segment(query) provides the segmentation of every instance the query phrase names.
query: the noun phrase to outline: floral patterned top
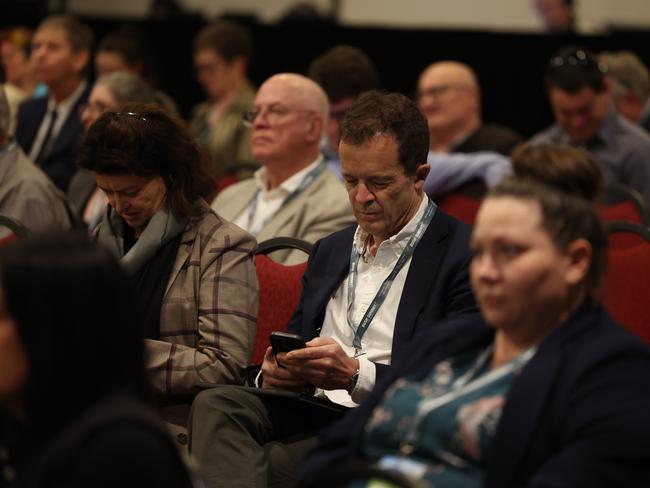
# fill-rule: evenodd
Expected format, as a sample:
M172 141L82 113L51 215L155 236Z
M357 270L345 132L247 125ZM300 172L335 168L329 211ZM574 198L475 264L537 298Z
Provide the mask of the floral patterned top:
M423 479L435 487L479 487L483 485L485 456L495 435L507 394L514 378L534 353L534 348L527 350L508 363L490 370L491 347L481 350L473 350L437 364L428 376L420 380L400 379L391 386L382 402L375 410L365 429L361 451L368 457L378 459L381 467L399 471L410 478Z

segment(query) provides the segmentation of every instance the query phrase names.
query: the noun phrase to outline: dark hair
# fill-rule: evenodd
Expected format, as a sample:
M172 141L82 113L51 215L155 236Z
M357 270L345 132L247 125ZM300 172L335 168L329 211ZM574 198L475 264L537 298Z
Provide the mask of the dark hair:
M599 93L605 90L605 66L599 63L595 55L585 48L577 46L568 46L559 50L547 63L544 75L544 83L547 91L557 88L571 94L575 94L585 88L589 88Z
M543 144L538 145L522 144L515 148L511 156L514 174L519 178L531 179L555 188L584 198L595 203L601 196L604 185L604 178L600 165L589 152L581 148Z
M80 148L78 162L79 167L103 174L134 174L140 176L159 176L163 178L167 191L167 201L171 210L176 216L185 217L197 215L202 212L201 198L210 202L216 190L216 186L206 164L206 160L184 122L155 105L147 104L129 103L122 106L118 112L106 112L91 126L83 140Z
M587 200L581 196L565 192L533 180L509 177L487 193L486 198L511 197L536 201L540 206L542 217L542 226L548 233L557 248L565 251L573 241L583 238L588 241L592 249L592 257L590 267L586 279L586 289L594 295L598 294L606 268L607 256L607 239L602 223L593 205Z
M426 120L413 101L401 94L374 90L366 92L358 97L348 109L341 123L340 132L341 141L356 146L361 145L379 135L391 135L397 140L399 162L404 168L406 174L411 175L415 173L418 166L426 162L429 148L429 133Z
M47 438L111 391L122 390L146 397L143 336L139 326L139 314L130 284L115 259L105 250L81 234L46 234L15 242L0 249L0 280L5 307L16 325L29 365L29 370L24 399L28 419L38 437Z
M141 68L139 75L153 86L156 86L157 82L154 65L154 59L151 48L147 39L143 32L135 26L125 25L111 32L101 39L97 48L97 52L104 51L115 53L121 57L130 67L139 64Z
M338 45L316 58L310 63L308 76L322 87L332 104L346 98L355 98L365 91L379 89L380 85L379 77L375 65L365 52L355 47L348 45Z
M212 50L219 54L226 62L230 63L236 58L240 57L249 62L253 54L253 39L249 29L238 23L228 20L220 19L205 27L200 30L194 39L194 53L200 50Z
M45 18L39 25L37 30L46 27L52 27L62 29L65 33L73 51L77 52L82 51L91 51L93 43L93 32L91 28L77 19L69 15L53 15Z

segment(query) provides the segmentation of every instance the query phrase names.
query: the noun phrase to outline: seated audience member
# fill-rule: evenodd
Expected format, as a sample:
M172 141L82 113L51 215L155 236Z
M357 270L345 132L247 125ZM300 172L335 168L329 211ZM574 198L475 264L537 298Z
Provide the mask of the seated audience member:
M583 48L571 46L562 49L550 59L546 68L544 80L550 103L557 123L535 136L530 142L534 144L545 143L582 147L592 153L601 164L607 183L619 183L637 190L643 197L647 204L650 204L650 137L644 130L617 114L611 102L609 86L605 78L604 69L591 52Z
M52 180L61 190L66 191L71 177L75 171L75 164L83 128L78 112L80 106L86 102L90 89L85 78L86 69L92 45L93 35L90 28L72 17L64 15L47 17L38 27L32 40L31 61L37 79L47 85L50 95L25 101L19 107L16 126L16 141L25 152Z
M364 51L352 46L342 44L336 46L314 59L309 66L308 76L322 87L328 97L329 105L329 114L326 137L324 141L323 150L327 165L340 178L340 163L338 153L340 123L346 111L356 98L365 91L379 89L380 85L379 77L375 64Z
M234 176L240 180L250 177L255 166L251 152L250 127L243 123L243 115L253 107L255 96L255 88L247 78L247 69L253 54L253 37L245 26L226 20L218 20L212 24L205 27L194 38L194 62L197 78L208 98L193 110L190 125L201 146L207 150L218 178L225 175Z
M430 136L430 149L427 161L433 166L425 183L425 191L436 198L454 191L462 192L475 197L482 197L488 187L497 183L511 170L507 157L521 139L515 132L498 124L481 122L481 95L476 75L468 65L453 61L442 61L431 64L420 75L417 88L418 106L427 119Z
M367 401L321 435L322 446L306 463L303 486L371 486L364 483L350 484L340 478L359 478L365 470L385 471L426 482L427 486L504 488L528 486L574 486L609 487L623 483L627 486L646 486L650 480L650 353L647 347L611 319L596 299L606 260L606 238L590 201L530 181L510 180L490 192L481 206L472 237L471 283L483 317L462 317L436 326L429 335L422 335L407 357L391 368L390 376L377 387Z
M630 51L622 51L618 52L604 52L599 54L598 58L607 68L607 77L610 83L610 88L613 102L618 112L632 122L641 126L648 131L650 130L650 74L647 67L636 54Z
M354 222L354 218L343 185L331 172L327 171L320 150L320 141L327 123L328 103L323 91L314 81L297 74L285 73L272 76L262 84L257 94L253 110L246 116L252 127L251 141L253 157L263 165L253 178L230 186L218 195L211 207L219 214L256 236L259 242L275 237L286 236L313 242ZM277 259L285 263L305 259L301 251L278 253Z
M0 418L0 485L25 488L137 486L175 488L192 487L190 479L177 450L155 412L144 403L147 396L143 367L144 355L141 330L131 288L114 258L106 251L78 235L45 235L14 243L0 249Z
M143 325L147 355L146 371L154 391L163 397L161 401L171 403L170 395L195 393L197 381L241 384L252 351L258 302L256 276L252 258L255 242L251 236L214 213L205 202L214 194L214 183L207 175L198 147L185 125L154 105L126 104L117 112L107 112L91 125L80 150L79 166L94 173L98 187L106 193L109 203L97 234L98 242L112 251L135 283L137 293L144 310ZM162 412L172 423L176 422Z
M165 93L156 89L158 80L155 72L154 59L149 43L144 33L134 26L123 26L103 37L98 45L94 60L95 72L100 77L118 71L128 71L139 77L154 89L153 95L157 104L174 114L178 114L177 106L171 97Z
M442 61L431 64L420 75L417 87L418 106L426 117L430 135L430 152L447 152L470 153L480 151L492 151L508 156L513 148L521 141L521 137L509 129L500 125L491 123L483 123L481 119L481 99L480 88L475 74L469 66L455 61Z
M0 87L0 213L17 220L33 232L39 232L51 230L65 230L70 228L71 223L64 195L52 182L23 152L15 143L10 142L9 132L10 118L10 111L8 102L2 87ZM0 231L0 238L7 235L8 230L3 227Z
M95 83L86 104L80 107L80 114L86 133L89 128L104 112L117 110L120 105L130 102L145 103L151 103L155 101L153 92L149 85L137 75L124 71L117 71L100 77ZM89 170L79 169L71 180L67 194L79 220L86 224L91 232L101 220L108 202L106 196L96 185L94 175Z
M263 391L292 390L312 385L333 404L355 407L387 373L389 364L412 353L411 339L424 328L431 327L441 319L476 312L467 277L469 227L444 214L423 194L423 183L429 168L425 162L428 146L426 121L413 102L403 95L369 91L357 98L347 111L341 125L340 153L342 173L357 223L317 242L310 256L300 303L288 326L289 332L301 334L308 346L276 357L268 347L255 390L233 387L216 387L197 395L190 419L190 450L199 462L208 487L221 486L225 479L230 487L292 486L297 464L314 443L313 432L331 421L334 416L328 409L305 404L295 398L278 402Z
M535 145L523 144L514 149L512 156L512 163L514 175L519 179L527 179L539 182L555 189L567 192L584 198L590 202L595 203L601 199L604 186L604 178L600 165L590 153L582 148L544 144Z
M24 27L11 27L0 31L0 65L4 74L4 87L11 111L11 120L9 132L12 136L15 131L15 121L19 104L30 97L46 95L47 87L37 82L34 72L29 60L32 35L32 30Z

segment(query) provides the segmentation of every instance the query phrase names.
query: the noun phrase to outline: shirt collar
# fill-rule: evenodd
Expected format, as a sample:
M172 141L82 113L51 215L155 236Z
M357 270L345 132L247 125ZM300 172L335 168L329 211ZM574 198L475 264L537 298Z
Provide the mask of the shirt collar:
M81 96L87 86L87 80L82 80L82 81L72 94L57 104L51 93L48 98L48 102L47 109L49 113L56 108L58 114L65 112L69 112L77 101Z
M268 185L267 168L263 166L254 173L254 177L256 184L260 190L260 195L263 196L270 194L284 193L288 195L297 189L302 181L308 173L317 167L323 160L323 156L320 154L316 160L281 183L279 187L272 190L268 190Z
M427 207L429 199L425 194L416 213L404 227L396 234L381 243L380 247L385 246L391 246L397 255L402 252L423 217ZM359 254L363 254L369 235L367 232L363 231L361 227L357 226L354 237L354 246Z

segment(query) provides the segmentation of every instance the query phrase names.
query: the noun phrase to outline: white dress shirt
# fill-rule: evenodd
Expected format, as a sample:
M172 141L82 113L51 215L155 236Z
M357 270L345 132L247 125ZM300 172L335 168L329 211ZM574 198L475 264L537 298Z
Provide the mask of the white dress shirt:
M254 214L250 220L250 211L254 202L251 201L237 217L233 221L234 224L255 235L262 229L264 225L282 206L287 197L293 193L300 185L305 177L321 163L323 159L322 154L312 163L284 181L278 187L268 190L268 180L266 167L262 167L257 170L254 175L255 180L259 188L259 192L256 197L257 201Z
M347 315L348 299L348 281L347 276L332 296L326 307L323 325L320 336L334 338L349 356L356 354L352 344L356 329L383 282L391 272L423 217L428 203L428 198L424 197L415 215L398 233L380 244L374 257L368 252L358 261L355 300L352 306L352 314L354 330L348 325ZM331 400L342 405L355 406L373 389L376 379L376 370L374 362L390 365L393 334L397 312L412 258L412 256L397 274L383 302L362 339L362 352L358 357L360 370L358 381L351 395L345 390L324 391L324 394ZM358 252L362 252L368 235L358 226L353 243Z

